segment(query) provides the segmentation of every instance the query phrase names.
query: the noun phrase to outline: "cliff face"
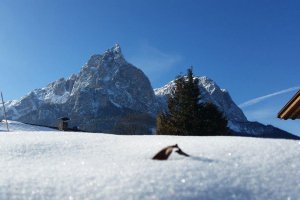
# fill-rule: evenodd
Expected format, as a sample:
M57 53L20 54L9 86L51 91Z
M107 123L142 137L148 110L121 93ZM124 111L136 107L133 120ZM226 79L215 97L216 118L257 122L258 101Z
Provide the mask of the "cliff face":
M8 117L11 119L33 124L57 126L57 118L67 116L71 118L71 126L77 126L81 129L86 131L101 132L111 132L114 128L125 116L132 115L143 115L149 118L157 113L158 105L152 87L149 80L142 71L126 61L123 56L119 45L116 45L112 48L107 50L101 55L93 55L83 67L79 73L74 75L67 79L63 78L49 84L46 88L36 89L17 101L11 101L6 104L8 112ZM154 121L151 125L154 126Z

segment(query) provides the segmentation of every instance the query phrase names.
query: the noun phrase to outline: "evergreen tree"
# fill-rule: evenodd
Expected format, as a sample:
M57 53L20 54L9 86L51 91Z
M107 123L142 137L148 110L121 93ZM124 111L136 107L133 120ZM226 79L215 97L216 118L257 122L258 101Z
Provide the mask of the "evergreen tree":
M165 135L224 135L227 131L227 120L224 118L222 113L212 104L199 104L200 96L200 92L198 86L199 80L193 76L192 68L188 68L186 76L178 76L175 82L175 86L168 97L168 111L163 113L159 114L157 118L157 134Z
M203 127L203 132L204 134L209 136L216 135L229 135L229 132L227 126L228 121L227 120L224 116L222 112L220 112L216 106L214 104L210 103L206 103L204 104L203 105L203 113L204 119L202 129Z

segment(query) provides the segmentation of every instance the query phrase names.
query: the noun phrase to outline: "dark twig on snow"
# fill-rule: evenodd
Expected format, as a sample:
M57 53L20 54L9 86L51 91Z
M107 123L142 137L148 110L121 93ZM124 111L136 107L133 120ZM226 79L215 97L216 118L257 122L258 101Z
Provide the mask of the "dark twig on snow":
M164 148L155 155L152 159L157 160L167 160L173 151L173 149L176 149L176 151L179 155L183 155L184 156L189 157L189 155L182 151L176 143L175 145L169 146L168 146Z

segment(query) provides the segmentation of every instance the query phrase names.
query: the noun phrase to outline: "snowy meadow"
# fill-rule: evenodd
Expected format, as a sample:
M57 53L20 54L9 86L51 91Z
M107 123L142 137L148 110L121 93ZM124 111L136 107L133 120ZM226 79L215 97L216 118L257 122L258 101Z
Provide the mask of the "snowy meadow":
M126 136L103 134L60 132L11 122L11 132L0 131L0 199L179 199L296 199L300 199L300 142L296 140L266 139L239 137L190 137L168 136ZM177 144L192 157L184 157L173 153L167 161L156 161L151 159L162 147Z

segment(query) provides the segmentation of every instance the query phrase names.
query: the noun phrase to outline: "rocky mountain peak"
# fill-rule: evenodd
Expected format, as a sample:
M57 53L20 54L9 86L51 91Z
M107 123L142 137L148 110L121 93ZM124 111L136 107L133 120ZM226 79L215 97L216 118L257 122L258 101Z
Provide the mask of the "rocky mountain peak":
M117 43L114 44L114 45L110 50L114 52L116 54L121 54L121 48L119 44Z
M199 81L198 86L201 93L201 102L210 102L216 105L225 115L229 120L232 120L242 122L247 122L247 118L246 117L243 113L241 109L237 106L231 98L229 94L226 90L222 89L211 79L205 76L201 76L203 77L196 77ZM166 96L170 94L171 92L175 87L175 81L173 80L164 86L160 88L154 89L154 91L158 99L165 108L166 106Z
M72 75L69 79L62 78L47 85L46 87L35 90L18 101L11 102L7 103L8 117L19 121L34 124L55 126L59 117L68 116L71 120L72 125L79 126L82 130L99 132L100 131L112 132L114 128L126 115L134 113L141 113L152 117L156 114L158 106L156 100L150 81L142 71L126 61L122 54L120 45L116 43L113 47L107 50L102 54L98 54L91 56L87 63L83 66L79 73Z
M126 61L122 53L120 45L116 43L114 46L109 49L108 49L102 54L96 54L91 56L86 65L86 67L93 68L91 67L95 67L97 68L102 67L119 66L125 63L126 63Z
M110 57L114 59L114 60L122 58L124 59L124 57L123 57L120 45L117 43L112 46L114 47L110 47L112 48L106 50L103 55L103 57Z

